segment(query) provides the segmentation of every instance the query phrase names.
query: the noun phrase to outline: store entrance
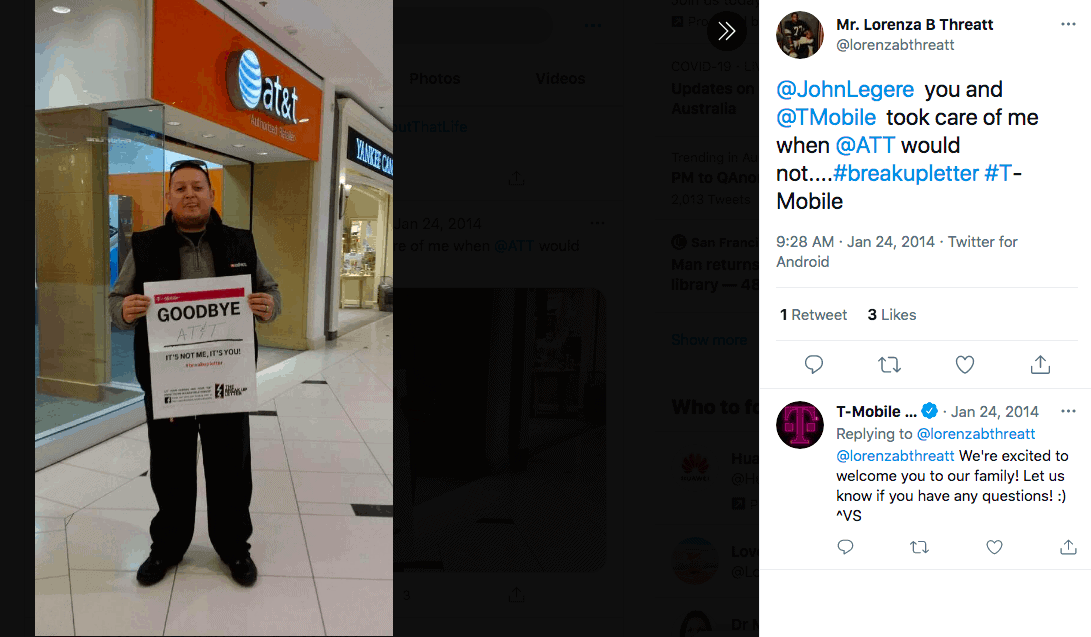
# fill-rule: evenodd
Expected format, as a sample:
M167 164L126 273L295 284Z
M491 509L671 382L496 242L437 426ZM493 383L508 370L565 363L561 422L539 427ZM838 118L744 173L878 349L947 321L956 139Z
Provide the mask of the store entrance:
M43 435L116 410L142 398L133 363L135 330L121 330L111 321L109 298L129 254L133 233L153 229L164 224L170 163L180 159L204 160L215 195L213 205L226 225L250 230L252 223L251 183L253 172L251 162L173 141L164 134L165 116L163 106L143 106L99 111L90 108L36 114L35 353L35 435ZM69 173L64 161L77 161L83 172L76 182L58 181L55 175Z
M387 238L391 197L386 191L358 182L351 187L345 201L341 226L340 268L337 289L338 317L337 331L341 334L384 317L378 305L378 288L387 270Z

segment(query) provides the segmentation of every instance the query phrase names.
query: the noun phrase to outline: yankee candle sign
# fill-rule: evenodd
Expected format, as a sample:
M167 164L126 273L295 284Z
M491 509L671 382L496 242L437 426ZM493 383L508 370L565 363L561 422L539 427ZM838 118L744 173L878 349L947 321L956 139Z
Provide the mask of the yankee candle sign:
M246 275L145 283L145 294L153 298L147 316L153 413L155 419L222 413L249 412L257 408L256 371L254 360L253 315L246 301L250 292L251 278Z
M348 159L360 165L389 178L393 179L393 155L388 152L351 127L348 127Z

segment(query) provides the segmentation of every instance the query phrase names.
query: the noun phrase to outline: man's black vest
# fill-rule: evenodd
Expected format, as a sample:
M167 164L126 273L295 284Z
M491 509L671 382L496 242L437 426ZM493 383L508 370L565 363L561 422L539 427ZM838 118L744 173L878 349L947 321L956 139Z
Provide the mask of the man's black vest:
M163 226L147 231L133 233L131 245L135 268L134 294L144 295L144 282L181 280L182 276L179 249L186 244L187 239L178 233L172 218L172 213L168 213ZM203 240L209 243L213 255L215 276L251 275L251 293L256 291L256 273L257 255L251 232L223 225L218 212L212 207ZM151 395L151 386L148 335L145 316L136 320L136 332L134 341L135 369L139 384L146 393ZM256 317L254 340L255 348L255 365L257 360ZM249 305L245 304L244 311L249 311Z

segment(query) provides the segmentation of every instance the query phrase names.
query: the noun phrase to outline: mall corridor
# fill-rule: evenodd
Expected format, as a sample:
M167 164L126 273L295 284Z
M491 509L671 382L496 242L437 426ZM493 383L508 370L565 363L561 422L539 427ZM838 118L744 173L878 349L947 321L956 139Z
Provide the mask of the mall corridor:
M197 456L197 513L193 540L184 558L163 580L147 588L137 582L135 573L150 551L149 523L158 509L148 478L149 452L146 423L35 473L35 635L393 635L393 413L393 316L389 316L328 342L324 349L305 351L257 373L260 410L250 417L253 484L251 554L260 574L249 589L238 584L212 548L207 531L206 488L199 445Z

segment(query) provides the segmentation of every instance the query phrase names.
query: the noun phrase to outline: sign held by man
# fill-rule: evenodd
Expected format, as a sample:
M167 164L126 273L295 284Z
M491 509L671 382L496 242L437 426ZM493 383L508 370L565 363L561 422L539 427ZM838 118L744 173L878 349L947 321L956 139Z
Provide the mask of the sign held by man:
M153 395L152 403L157 418L181 417L217 413L248 412L257 408L252 314L244 307L250 291L250 276L231 276L145 283L145 292L152 300L147 316L148 337Z

